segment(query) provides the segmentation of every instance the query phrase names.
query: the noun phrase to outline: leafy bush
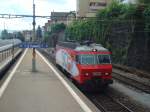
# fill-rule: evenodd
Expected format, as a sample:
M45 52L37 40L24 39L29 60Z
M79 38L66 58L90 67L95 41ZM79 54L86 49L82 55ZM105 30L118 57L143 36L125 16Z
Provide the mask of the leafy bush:
M103 45L109 49L113 53L113 57L112 55L114 61L120 63L125 63L127 56L128 46L131 46L127 44L125 48L116 48L114 47L114 43L117 44L116 42L112 43L108 40L111 40L111 37L117 37L116 31L114 30L117 25L122 27L123 26L127 28L125 34L127 31L127 37L130 37L130 41L137 32L136 33L135 29L139 29L140 31L145 33L143 29L144 28L140 28L143 24L144 22L145 26L146 30L150 31L150 6L145 9L144 8L144 12L142 13L143 10L140 10L139 11L140 5L138 4L139 5L127 4L123 4L117 1L113 1L112 4L111 4L105 8L98 11L96 15L96 18L92 19L77 20L73 22L70 26L67 27L65 31L67 40L68 39L78 41L88 40L92 40ZM146 1L146 0L142 2L145 3L149 1L150 0ZM120 30L123 34L123 30L119 29ZM146 21L143 21L143 16L145 20ZM128 44L130 44L130 42L125 43ZM109 36L111 35L116 35L114 36ZM143 8L143 5L140 7ZM139 21L142 21L140 24Z
M148 7L144 10L143 15L145 19L145 30L149 31L150 33L150 6Z
M61 24L56 24L52 25L51 30L52 33L57 33L65 29L66 27L64 23L59 23Z

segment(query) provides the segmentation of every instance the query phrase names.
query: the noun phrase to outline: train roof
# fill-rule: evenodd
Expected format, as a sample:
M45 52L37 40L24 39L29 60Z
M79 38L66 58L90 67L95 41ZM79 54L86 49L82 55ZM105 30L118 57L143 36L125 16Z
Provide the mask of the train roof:
M58 42L58 45L64 47L68 48L73 49L76 51L108 51L108 49L104 48L101 44L91 43L93 42L89 43L84 43L70 42Z
M3 45L1 46L0 47L0 51L1 51L11 48L12 46L20 44L22 42L18 39L7 39L3 40L0 40L1 41L0 44L1 44ZM3 43L4 44L2 44L2 43Z

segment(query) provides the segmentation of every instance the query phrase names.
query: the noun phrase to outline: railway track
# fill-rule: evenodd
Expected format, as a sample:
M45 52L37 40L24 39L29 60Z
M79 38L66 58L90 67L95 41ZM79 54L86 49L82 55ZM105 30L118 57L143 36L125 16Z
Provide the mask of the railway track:
M121 73L118 73L113 71L112 76L113 74L113 78L127 85L129 85L133 87L146 93L150 94L150 85L146 84L146 83L138 81L136 79L128 77L129 76L121 75ZM53 56L52 58L49 54L48 56L48 52L44 51L41 52L44 53L47 58L51 59L51 60L54 64L54 61Z
M131 73L132 74L136 74L137 76L150 79L150 74L147 72L143 72L145 71L138 70L134 68L129 67L121 65L113 64L113 68L115 68L124 72Z
M84 93L100 110L102 112L138 112L137 110L135 111L136 110L132 107L137 107L135 106L137 105L133 106L129 104L127 107L124 103L121 103L123 99L122 100L118 100L114 97L110 95L105 92L106 93L95 94L97 95L93 94L90 94ZM50 56L51 55L47 52L42 50L39 51L42 52L47 59L51 60L52 63L55 64L54 59L54 57ZM119 78L119 75L116 74L118 78ZM124 79L125 83L127 79ZM139 83L138 81L137 83ZM141 112L140 110L139 112ZM131 110L132 109L134 110Z
M137 79L131 78L130 78L127 76L123 75L119 73L113 72L112 74L113 78L123 83L131 86L146 93L150 94L150 85L144 83L136 80Z
M135 112L133 111L129 108L117 100L114 99L110 96L106 94L100 94L98 95L87 95L87 96L99 109L103 112Z

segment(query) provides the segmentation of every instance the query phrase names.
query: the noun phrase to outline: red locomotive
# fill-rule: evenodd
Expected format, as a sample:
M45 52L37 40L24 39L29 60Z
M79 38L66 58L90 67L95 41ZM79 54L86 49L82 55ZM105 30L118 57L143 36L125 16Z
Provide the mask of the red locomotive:
M58 42L58 44L56 46L56 64L69 73L71 78L79 85L90 88L97 87L105 87L109 84L113 83L112 77L111 72L112 74L112 67L110 55L111 54L107 49L103 47L99 44L97 44L89 42L81 44L73 42Z

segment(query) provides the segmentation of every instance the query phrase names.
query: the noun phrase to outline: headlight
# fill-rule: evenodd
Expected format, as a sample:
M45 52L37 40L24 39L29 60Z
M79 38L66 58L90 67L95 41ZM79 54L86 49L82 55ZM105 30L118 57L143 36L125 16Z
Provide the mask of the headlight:
M85 76L89 76L89 73L85 73Z
M109 73L105 73L105 75L109 75Z

